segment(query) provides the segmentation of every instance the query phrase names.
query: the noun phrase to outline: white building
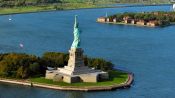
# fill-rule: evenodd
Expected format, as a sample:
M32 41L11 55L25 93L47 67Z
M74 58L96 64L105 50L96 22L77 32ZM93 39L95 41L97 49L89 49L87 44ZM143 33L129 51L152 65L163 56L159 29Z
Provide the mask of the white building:
M173 11L175 11L175 5L174 3L172 9L173 7Z

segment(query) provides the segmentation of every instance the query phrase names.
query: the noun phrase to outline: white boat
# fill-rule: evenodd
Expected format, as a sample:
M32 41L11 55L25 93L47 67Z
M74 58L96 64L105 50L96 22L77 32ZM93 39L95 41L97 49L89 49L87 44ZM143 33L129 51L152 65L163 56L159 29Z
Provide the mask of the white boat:
M173 4L173 9L175 12L175 4Z
M20 48L23 48L24 46L21 42L19 45Z
M10 15L8 19L10 22L12 20L11 15Z

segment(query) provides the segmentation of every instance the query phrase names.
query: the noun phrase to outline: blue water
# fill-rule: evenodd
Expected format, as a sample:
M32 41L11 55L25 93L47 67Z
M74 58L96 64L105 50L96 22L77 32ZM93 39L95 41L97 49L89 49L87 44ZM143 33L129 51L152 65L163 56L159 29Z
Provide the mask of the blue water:
M93 57L101 57L108 60L112 61L117 67L123 69L133 72L135 75L135 79L134 83L131 88L123 90L110 91L102 92L84 92L62 91L53 90L41 88L33 88L16 85L6 84L0 83L0 98L166 98L171 98L175 97L175 84L174 86L175 80L175 50L175 34L174 30L175 26L170 26L162 28L153 28L132 26L116 25L104 24L96 23L96 18L105 15L105 13L112 14L126 12L159 11L157 10L165 11L169 11L171 6L148 6L146 7L116 8L96 9L92 9L74 10L66 11L46 12L42 13L20 14L12 16L12 21L8 21L8 16L0 16L0 52L22 52L39 55L47 51L68 52L72 42L73 38L73 33L72 35L73 27L74 15L78 15L81 30L83 31L81 35L82 41L82 47L84 50L86 55ZM21 42L24 46L23 50L19 46Z

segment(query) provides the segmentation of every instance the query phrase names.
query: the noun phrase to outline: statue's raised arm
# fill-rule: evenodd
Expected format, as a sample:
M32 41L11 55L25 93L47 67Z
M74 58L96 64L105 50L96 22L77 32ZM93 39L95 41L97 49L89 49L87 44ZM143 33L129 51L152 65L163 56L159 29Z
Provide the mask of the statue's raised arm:
M80 34L79 25L77 20L77 16L76 14L75 19L74 30L73 35L74 33L74 38L71 48L79 48L80 46Z

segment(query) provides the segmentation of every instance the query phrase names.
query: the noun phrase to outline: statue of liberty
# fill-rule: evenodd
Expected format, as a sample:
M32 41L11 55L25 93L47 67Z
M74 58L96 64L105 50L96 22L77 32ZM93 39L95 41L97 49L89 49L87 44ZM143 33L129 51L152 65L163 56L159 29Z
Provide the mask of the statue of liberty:
M77 21L77 16L76 14L75 19L74 30L73 35L74 33L74 38L71 48L79 48L80 46L80 34L79 25Z

